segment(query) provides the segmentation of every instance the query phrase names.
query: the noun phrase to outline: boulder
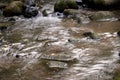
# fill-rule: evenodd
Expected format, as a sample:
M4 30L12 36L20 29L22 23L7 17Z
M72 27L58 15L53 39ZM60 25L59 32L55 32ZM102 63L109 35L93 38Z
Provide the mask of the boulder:
M63 12L63 13L66 17L69 16L75 17L75 16L79 14L79 11L74 9L65 9Z
M62 12L66 9L78 9L78 6L75 0L59 0L55 3L54 7L54 11L57 12Z
M109 11L99 11L95 12L89 16L90 19L94 21L107 21L111 20L111 19L116 17L116 16L113 12Z
M5 7L3 11L3 15L8 17L11 16L21 15L23 11L23 2L19 1L15 1L11 2L8 6Z
M28 18L35 17L38 13L38 11L36 7L33 7L30 6L26 7L26 8L23 12L24 17Z
M46 9L42 11L43 16L48 16L49 13L48 13Z

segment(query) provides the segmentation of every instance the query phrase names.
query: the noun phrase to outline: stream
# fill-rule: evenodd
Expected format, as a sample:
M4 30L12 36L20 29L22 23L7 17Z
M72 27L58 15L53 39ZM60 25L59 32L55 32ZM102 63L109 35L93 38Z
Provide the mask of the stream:
M118 62L119 58L118 54L120 50L120 39L117 35L117 32L120 28L120 21L93 21L89 23L85 24L82 24L78 23L72 19L63 19L54 15L51 15L47 17L42 17L40 13L39 15L33 18L28 19L22 18L17 18L15 23L9 31L9 29L5 31L0 33L0 35L2 35L1 39L0 48L0 80L112 80L113 76L113 70L120 66ZM68 68L60 70L53 70L48 68L43 64L41 63L40 56L45 53L48 54L54 53L59 54L63 52L70 55L74 57L78 60L77 62L69 66ZM90 32L88 31L93 31L97 33L99 37L98 39L91 39L82 35L85 32Z

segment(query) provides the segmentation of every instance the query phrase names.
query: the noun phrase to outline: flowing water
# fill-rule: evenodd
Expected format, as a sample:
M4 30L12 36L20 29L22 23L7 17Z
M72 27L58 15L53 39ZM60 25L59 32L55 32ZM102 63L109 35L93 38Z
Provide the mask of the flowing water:
M16 22L12 27L11 29L3 32L1 32L2 38L1 36L0 57L0 80L112 80L113 74L113 70L119 66L120 65L116 62L120 59L119 58L118 54L120 50L120 39L117 35L117 32L120 28L120 23L119 21L107 22L91 22L87 24L81 24L71 19L63 19L56 17L52 16L46 17L38 16L30 19L18 18ZM79 60L75 63L71 65L66 69L60 70L52 70L41 63L40 56L45 53L49 54L54 53L60 54L60 52L63 52L74 57L78 59ZM98 39L91 39L82 35L85 32L90 32L88 31L93 31L97 33L99 37Z

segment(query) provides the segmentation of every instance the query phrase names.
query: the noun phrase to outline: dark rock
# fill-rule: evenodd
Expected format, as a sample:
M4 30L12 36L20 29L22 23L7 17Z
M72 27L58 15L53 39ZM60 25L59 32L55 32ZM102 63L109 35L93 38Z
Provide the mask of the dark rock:
M16 21L15 18L11 18L7 21L14 22Z
M83 4L82 0L75 0L78 5L82 6Z
M11 2L8 6L5 7L3 11L3 15L9 17L10 16L21 15L23 11L23 2L19 1L15 1Z
M60 0L56 2L54 7L54 11L57 12L62 12L66 9L78 9L77 2L76 4L75 0Z
M83 3L87 4L88 7L95 9L103 9L101 10L108 9L112 9L120 7L119 3L120 1L120 0L82 0L83 2Z
M24 11L23 13L24 17L28 18L35 17L38 13L38 11L36 7L30 7L28 6Z
M24 4L27 5L35 7L36 5L34 1L35 0L24 0Z
M47 10L46 9L42 11L43 16L48 16Z
M120 56L120 51L118 54L119 58Z
M21 56L19 55L14 56L17 58L18 58Z
M117 34L120 38L120 31L118 31Z

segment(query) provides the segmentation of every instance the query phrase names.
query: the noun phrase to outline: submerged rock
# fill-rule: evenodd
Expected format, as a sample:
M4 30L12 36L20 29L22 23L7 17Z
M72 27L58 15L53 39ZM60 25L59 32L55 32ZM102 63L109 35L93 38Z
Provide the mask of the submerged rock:
M92 39L98 39L99 38L97 34L93 32L86 32L82 34L86 37L88 37Z
M56 2L54 7L54 11L57 12L62 12L66 9L78 9L78 8L77 4L75 0L60 0Z
M43 56L42 54L40 58L46 60L59 61L72 62L76 60L77 59L69 55L65 54L43 54Z
M49 68L55 68L53 69L58 68L63 69L68 68L68 64L64 62L56 61L48 61L47 64Z

